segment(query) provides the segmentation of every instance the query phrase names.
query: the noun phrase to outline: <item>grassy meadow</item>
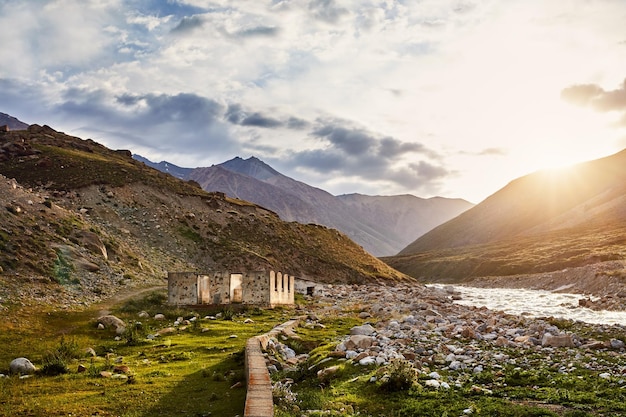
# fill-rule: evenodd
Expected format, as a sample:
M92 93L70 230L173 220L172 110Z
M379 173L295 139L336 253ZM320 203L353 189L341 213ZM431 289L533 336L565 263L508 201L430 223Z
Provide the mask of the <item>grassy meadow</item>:
M14 376L0 379L0 416L210 416L227 416L243 415L245 384L243 355L245 342L249 337L263 333L291 317L293 309L258 310L254 309L235 314L228 310L223 311L223 318L215 320L204 319L205 312L184 311L164 305L165 295L163 290L109 308L112 313L131 324L141 321L141 329L128 331L116 342L113 330L97 330L94 320L98 315L98 306L80 311L54 311L13 308L0 325L0 372L7 374L10 361L17 357L28 357L39 370L34 376L24 379ZM187 319L199 314L203 315L187 326L180 326L176 332L147 341L144 336L170 326L180 316ZM101 376L102 371L111 371L121 364L129 367L127 374L114 374L106 378ZM155 321L152 317L157 313L166 314L167 321ZM150 318L138 319L138 313L143 310L150 314ZM88 348L93 349L97 356L85 353ZM78 373L78 366L83 365L85 370ZM249 317L254 323L242 323Z

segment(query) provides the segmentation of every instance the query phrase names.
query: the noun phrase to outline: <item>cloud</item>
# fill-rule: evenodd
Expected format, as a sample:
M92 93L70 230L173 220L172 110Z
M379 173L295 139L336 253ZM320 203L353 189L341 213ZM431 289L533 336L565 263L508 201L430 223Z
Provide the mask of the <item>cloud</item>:
M310 125L307 121L293 116L289 117L284 120L267 116L258 111L253 112L245 111L240 104L230 104L225 112L224 116L227 121L233 124L242 126L268 128L286 128L294 130L301 130Z
M360 129L352 129L330 124L327 124L311 132L313 135L319 137L327 139L332 146L350 155L361 155L369 152L376 145L376 140L366 132Z
M242 38L261 37L276 37L280 30L276 27L262 26L252 27L253 28L242 29L234 33L234 36Z
M436 190L440 181L452 173L439 162L441 156L421 143L404 142L392 137L381 136L343 120L317 120L319 125L310 132L311 136L323 141L322 147L294 152L289 155L288 159L292 165L306 168L309 172L313 172L328 179L335 178L358 179L363 182L373 182L391 184L393 189L413 190L417 189L428 190Z
M179 22L177 26L170 31L175 34L186 34L193 31L198 28L202 27L205 23L206 19L201 16L196 15L192 16L187 16L183 17L181 21Z
M626 110L626 79L620 87L614 90L608 91L595 84L583 84L570 86L562 90L561 97L565 100L577 105L588 106L600 112L619 111Z
M324 22L333 24L338 23L341 18L349 13L347 9L337 6L335 0L311 0L308 5L308 10L312 13L313 17Z

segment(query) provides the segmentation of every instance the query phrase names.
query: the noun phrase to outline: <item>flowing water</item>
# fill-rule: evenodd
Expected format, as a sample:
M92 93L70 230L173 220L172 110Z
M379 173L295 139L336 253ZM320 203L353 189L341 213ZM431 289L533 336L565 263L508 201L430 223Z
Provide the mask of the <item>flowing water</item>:
M461 295L461 299L454 302L459 304L489 308L490 310L503 311L507 313L532 317L554 317L575 320L597 324L615 324L626 325L626 311L597 311L578 306L578 300L586 296L578 294L558 293L549 291L521 289L493 288L480 288L461 286L454 286L434 284L429 286L443 289L451 287Z

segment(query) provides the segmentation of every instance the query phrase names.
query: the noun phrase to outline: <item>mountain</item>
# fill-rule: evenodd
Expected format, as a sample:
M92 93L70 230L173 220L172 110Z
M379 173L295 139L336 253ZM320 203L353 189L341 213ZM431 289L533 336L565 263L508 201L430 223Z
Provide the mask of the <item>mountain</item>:
M23 130L28 129L29 125L21 121L16 118L4 113L0 113L0 126L7 125L10 130Z
M168 271L205 271L224 269L273 269L321 282L334 283L396 282L409 279L367 253L343 234L322 226L283 221L274 213L253 203L202 190L196 183L176 179L133 159L130 151L109 149L93 141L65 135L47 126L31 125L28 130L0 132L0 148L6 151L0 165L0 204L4 207L0 219L0 302L17 299L55 303L93 301L127 287L148 282L163 283Z
M426 199L417 197L413 195L373 196L358 194L348 194L337 196L341 201L349 207L352 214L364 220L364 222L388 233L396 238L399 244L410 241L416 237L424 234L435 227L470 209L473 205L465 200L436 197Z
M435 226L457 215L472 206L468 201L439 198L426 200L411 196L373 197L356 195L342 196L335 196L323 190L285 176L255 157L244 159L237 157L229 161L211 167L194 169L188 178L197 182L206 190L223 192L232 196L254 202L275 212L284 220L319 224L338 229L375 256L394 254L415 238Z
M626 248L626 175L626 149L614 155L580 164L561 170L544 170L516 179L468 211L428 232L403 249L397 256L384 259L391 265L415 277L438 280L462 280L473 276L508 275L553 271L611 260L622 262Z
M182 179L186 179L192 170L191 168L183 168L165 161L162 161L158 163L153 162L142 156L137 154L133 154L134 159L147 165L158 170L169 174L177 178Z

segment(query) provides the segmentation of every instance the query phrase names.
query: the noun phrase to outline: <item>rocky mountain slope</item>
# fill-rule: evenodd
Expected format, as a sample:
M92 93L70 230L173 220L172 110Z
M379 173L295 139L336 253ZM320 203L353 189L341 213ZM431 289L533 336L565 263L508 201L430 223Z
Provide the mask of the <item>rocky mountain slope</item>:
M473 205L466 201L458 199L435 198L426 200L411 196L380 196L374 197L358 195L335 196L325 191L283 175L255 157L244 159L238 157L215 166L193 169L188 178L197 181L205 190L220 191L232 196L254 202L275 211L283 220L319 224L340 230L371 253L377 256L395 254L408 243L432 228L468 209Z
M576 165L568 169L537 172L515 180L470 210L430 231L403 249L398 256L385 259L393 266L413 276L427 279L456 281L472 277L509 275L548 272L608 261L623 261L626 254L626 150L611 156Z
M121 287L149 282L163 282L168 270L253 269L271 268L322 282L371 282L390 283L408 278L370 255L339 232L320 226L284 222L274 213L255 204L204 191L195 183L182 181L133 160L129 151L113 151L91 140L83 140L60 133L47 126L31 125L27 131L0 132L0 147L3 151L0 163L0 203L5 209L0 212L0 265L1 269L0 304L20 297L24 300L40 298L56 302L89 301L115 292Z
M10 130L23 130L27 129L29 125L21 121L16 118L4 113L0 113L0 126L8 126Z

